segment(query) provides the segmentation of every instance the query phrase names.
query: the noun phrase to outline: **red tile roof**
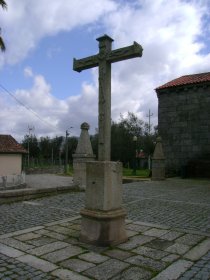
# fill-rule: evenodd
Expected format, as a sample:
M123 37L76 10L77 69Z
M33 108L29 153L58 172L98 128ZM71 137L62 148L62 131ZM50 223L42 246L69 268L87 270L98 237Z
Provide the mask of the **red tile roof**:
M27 153L27 151L10 135L0 135L0 153Z
M180 86L193 84L197 84L205 82L210 82L210 72L206 72L208 73L203 73L188 75L182 76L167 83L156 88L156 91L167 88L175 87Z

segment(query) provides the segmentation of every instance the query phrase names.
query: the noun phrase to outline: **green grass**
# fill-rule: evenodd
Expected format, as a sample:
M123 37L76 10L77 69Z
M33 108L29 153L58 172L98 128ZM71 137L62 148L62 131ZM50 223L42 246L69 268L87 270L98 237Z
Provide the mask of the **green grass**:
M135 177L141 177L146 178L144 177L149 177L149 173L150 173L149 169L146 169L136 170L136 175L133 174L133 169L123 168L123 176L130 177L130 176Z
M133 169L125 168L123 168L123 176L128 177L140 177L145 178L149 177L150 172L149 169L140 169L142 170L138 169L136 171L136 175L133 174ZM62 173L59 175L73 176L73 166L71 165L68 166L68 171L66 175L66 173ZM50 165L46 165L40 166L41 165L37 166L33 166L33 169L39 168L43 168L42 169L53 167Z
M72 165L68 165L68 167L67 174L63 174L69 176L73 176L73 166Z

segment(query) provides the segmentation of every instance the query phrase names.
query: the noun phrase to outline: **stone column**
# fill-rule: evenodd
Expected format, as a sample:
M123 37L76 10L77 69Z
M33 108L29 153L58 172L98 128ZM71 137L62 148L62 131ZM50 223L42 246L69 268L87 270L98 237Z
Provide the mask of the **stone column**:
M125 229L125 219L126 213L122 206L122 165L120 162L102 161L96 161L94 162L87 162L87 168L86 199L85 208L80 211L82 218L80 240L83 242L101 246L109 246L121 243L127 240L127 237Z
M162 140L160 136L158 138L157 136L157 141L154 152L152 159L152 180L165 180L165 159L162 146Z
M78 184L79 188L81 189L85 189L86 187L86 165L88 161L93 161L95 160L95 156L93 153L89 135L88 131L90 127L88 123L85 122L81 124L81 132L76 151L74 155L73 156L73 165L74 173L73 177L74 183Z

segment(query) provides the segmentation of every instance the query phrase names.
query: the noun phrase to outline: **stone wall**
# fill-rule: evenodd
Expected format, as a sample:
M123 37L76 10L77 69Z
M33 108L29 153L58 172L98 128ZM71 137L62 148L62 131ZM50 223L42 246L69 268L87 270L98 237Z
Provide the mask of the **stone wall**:
M166 173L178 173L182 170L184 166L188 165L191 160L202 159L210 160L210 85L201 85L187 86L170 88L158 91L158 99L159 103L158 108L158 129L163 142L163 148L166 159Z

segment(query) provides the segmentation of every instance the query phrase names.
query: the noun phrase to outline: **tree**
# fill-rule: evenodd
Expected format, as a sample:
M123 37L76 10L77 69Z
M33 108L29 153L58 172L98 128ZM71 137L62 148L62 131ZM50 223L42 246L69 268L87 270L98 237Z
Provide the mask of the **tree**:
M22 145L25 149L29 151L29 154L30 158L38 158L40 153L40 151L37 138L35 135L25 135L23 140Z
M128 131L130 135L139 137L143 135L144 129L144 125L145 127L144 121L140 120L134 113L130 112L128 112L128 114L126 118L121 115L120 118L120 124Z
M52 143L50 138L48 137L42 137L41 136L39 145L41 157L45 159L50 159L52 156Z
M78 138L74 136L70 137L68 139L68 159L71 164L73 161L73 156L71 156L75 153L77 146L78 142Z
M0 47L1 51L5 51L6 49L3 38L2 39L1 32L1 27L0 30ZM4 0L0 0L0 6L4 9L8 8L7 7L7 5L5 1Z
M116 161L118 160L122 162L125 166L129 164L131 166L135 156L136 152L140 153L140 150L143 150L145 155L147 156L152 154L154 150L154 143L155 139L154 134L148 134L148 127L147 123L139 119L134 113L128 112L127 117L120 116L120 122L112 122L111 133L112 133L111 138L111 156L112 160ZM134 136L137 137L137 141L134 143Z

